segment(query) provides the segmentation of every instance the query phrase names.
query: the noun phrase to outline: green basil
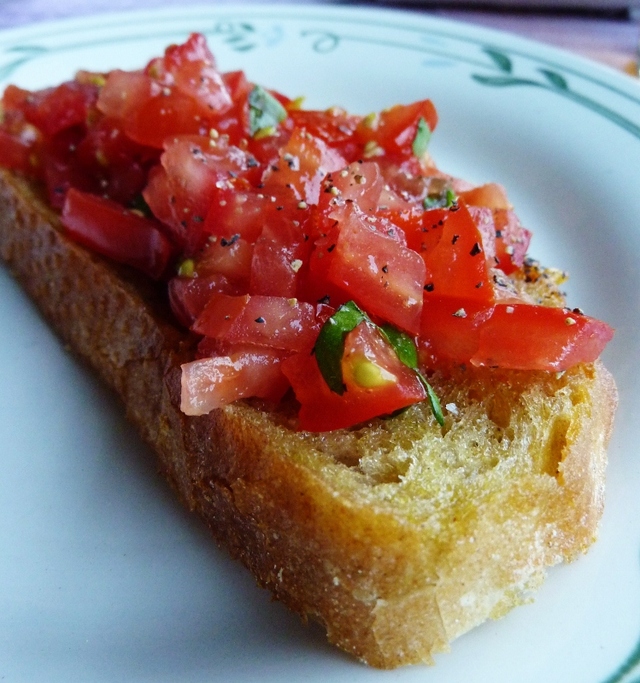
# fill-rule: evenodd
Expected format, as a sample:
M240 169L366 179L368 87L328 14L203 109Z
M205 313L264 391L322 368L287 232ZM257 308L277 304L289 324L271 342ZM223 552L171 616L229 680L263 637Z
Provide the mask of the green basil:
M414 340L407 334L390 325L384 325L379 328L383 335L393 348L400 361L405 365L412 369L416 369L418 365L418 358L417 349Z
M382 333L394 349L400 361L405 365L415 371L419 380L427 392L427 398L435 418L438 423L442 426L444 425L444 417L439 399L430 384L418 369L418 355L416 346L414 340L407 334L390 325L385 325L380 328Z
M287 113L285 109L277 99L263 88L259 86L255 86L249 95L248 101L249 105L249 113L250 135L254 136L261 131L267 131L273 129L274 133L277 125L287 118Z
M317 364L324 379L332 392L342 395L346 388L343 380L341 363L344 352L345 340L347 334L368 317L353 301L349 301L338 308L332 317L327 320L321 329L314 348Z
M422 116L418 121L416 133L412 145L412 151L415 156L419 158L423 157L427 150L431 135L431 130Z
M457 198L454 191L450 188L448 188L440 194L426 196L423 201L423 207L426 209L445 208L449 208L457 202Z

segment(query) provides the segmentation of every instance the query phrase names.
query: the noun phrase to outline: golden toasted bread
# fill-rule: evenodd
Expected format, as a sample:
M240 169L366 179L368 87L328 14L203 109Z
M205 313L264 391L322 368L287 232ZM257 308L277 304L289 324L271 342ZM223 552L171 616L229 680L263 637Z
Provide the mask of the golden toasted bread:
M30 184L10 172L0 171L0 253L60 337L121 396L129 417L158 454L160 466L184 503L204 520L216 538L252 571L258 582L298 613L321 621L330 641L371 665L386 668L431 660L435 653L446 650L453 639L487 619L498 617L529 598L550 565L574 558L593 542L602 508L607 443L617 399L614 381L601 363L581 365L561 374L454 367L439 370L429 378L447 409L444 428L437 423L429 407L419 404L390 419L376 419L359 428L316 434L293 430L287 408L271 411L255 403L240 401L201 417L188 417L180 411L180 364L189 358L195 340L175 324L158 287L133 271L112 264L68 240L61 232L59 221ZM550 274L539 269L533 283L523 283L536 298L557 301L560 296Z

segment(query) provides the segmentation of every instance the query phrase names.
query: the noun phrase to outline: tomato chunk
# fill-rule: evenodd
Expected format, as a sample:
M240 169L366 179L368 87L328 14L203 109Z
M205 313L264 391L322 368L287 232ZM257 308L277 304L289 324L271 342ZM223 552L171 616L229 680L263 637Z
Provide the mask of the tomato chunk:
M495 366L512 369L563 371L579 363L593 362L601 353L613 336L613 330L605 323L585 315L564 309L522 304L497 304L479 331L479 342L477 351L469 358L472 364L482 366Z
M240 346L228 355L199 359L182 365L181 390L181 409L185 414L194 416L207 414L213 410L242 398L257 397L273 401L280 400L288 388L288 383L281 370L282 354L272 349L247 346Z
M493 289L481 235L465 205L461 203L448 210L437 243L432 248L422 252L427 271L425 297L435 296L441 297L464 298L473 301L491 301Z
M193 330L206 336L232 343L248 343L291 351L309 350L313 345L320 329L320 323L316 320L315 309L311 304L281 297L262 296L258 295L231 296L223 294L213 294L203 311L193 325Z
M172 244L155 221L144 218L125 209L113 201L72 189L68 191L62 214L62 222L67 232L74 240L115 261L132 266L155 279L160 278L165 272L174 252Z
M396 241L371 229L353 210L342 223L327 275L329 281L345 290L365 310L409 332L419 333L422 305L423 286L425 281L425 264L417 253L403 246Z

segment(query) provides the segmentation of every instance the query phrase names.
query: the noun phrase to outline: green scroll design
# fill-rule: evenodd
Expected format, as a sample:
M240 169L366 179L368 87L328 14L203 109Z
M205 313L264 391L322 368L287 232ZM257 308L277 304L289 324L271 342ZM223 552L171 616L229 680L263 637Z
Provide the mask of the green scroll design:
M48 49L40 46L27 46L16 46L11 48L7 51L9 55L9 61L0 66L0 80L8 79L15 70L31 60L48 52Z
M490 47L484 47L483 51L492 61L494 65L500 73L497 75L471 74L472 79L478 83L488 86L497 87L526 86L541 88L572 101L607 119L611 122L640 139L640 126L613 110L573 89L567 79L556 70L539 67L536 72L542 76L537 79L520 77L515 75L512 60L506 53Z
M601 683L624 683L640 683L640 639L635 648L628 657L618 668L614 673ZM632 680L626 677L630 674L633 674L634 672L639 675Z

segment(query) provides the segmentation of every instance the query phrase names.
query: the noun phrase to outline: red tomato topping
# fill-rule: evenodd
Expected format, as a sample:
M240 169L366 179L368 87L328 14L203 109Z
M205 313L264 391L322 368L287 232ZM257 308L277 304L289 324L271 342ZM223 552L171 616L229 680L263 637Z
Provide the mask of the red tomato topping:
M613 336L613 331L607 324L584 315L560 308L554 308L524 304L497 304L478 332L478 348L469 360L473 365L494 366L512 369L563 371L579 363L593 362L601 353Z
M327 275L328 281L343 289L365 310L409 332L419 333L422 305L423 286L425 281L425 264L417 253L399 244L396 240L378 233L367 224L366 220L354 211L349 211L342 222L335 246L331 251L331 261Z
M192 327L193 330L203 335L234 344L247 343L296 352L310 350L316 339L320 326L316 318L315 309L311 304L281 297L273 297L256 295L232 296L216 293L211 296L205 308Z
M68 232L75 240L101 254L121 263L133 266L156 280L163 275L174 252L172 244L164 234L156 221L145 218L123 208L113 201L81 192L73 188L68 191L62 214L62 222Z
M185 414L194 416L207 414L212 410L242 398L257 397L273 401L280 400L288 388L288 383L281 370L282 353L270 348L245 346L240 346L229 355L198 359L182 366L181 391L181 409Z
M155 279L167 278L169 303L179 323L201 336L196 360L183 366L183 409L189 414L201 414L239 398L255 396L276 401L291 387L301 405L300 424L302 429L323 430L347 427L425 399L425 388L418 369L455 363L523 370L559 371L596 359L613 335L610 326L575 311L534 305L517 294L531 235L518 218L502 185L491 183L476 187L438 171L430 157L428 145L438 117L430 99L394 106L362 118L339 109L303 110L299 101L252 84L243 71L220 72L202 34L194 34L136 71L79 72L74 80L33 93L11 85L4 92L0 125L0 164L25 174L42 185L70 237L115 261L133 266ZM338 392L341 365L346 392Z

